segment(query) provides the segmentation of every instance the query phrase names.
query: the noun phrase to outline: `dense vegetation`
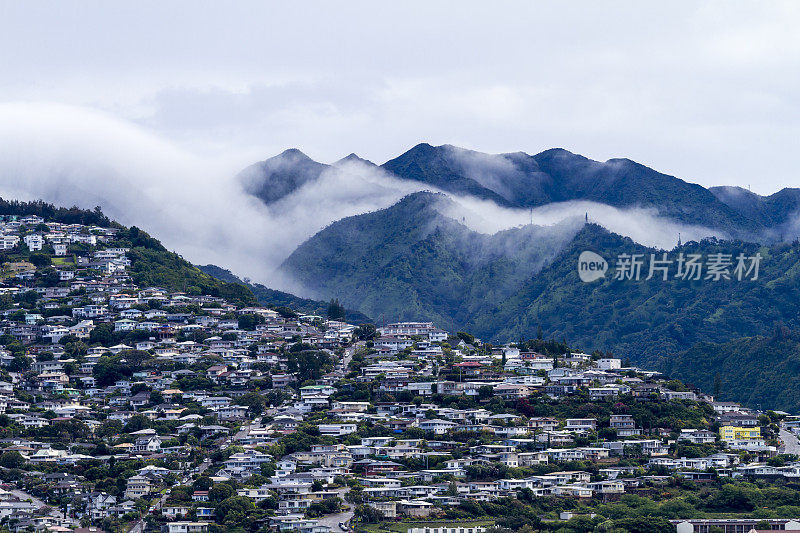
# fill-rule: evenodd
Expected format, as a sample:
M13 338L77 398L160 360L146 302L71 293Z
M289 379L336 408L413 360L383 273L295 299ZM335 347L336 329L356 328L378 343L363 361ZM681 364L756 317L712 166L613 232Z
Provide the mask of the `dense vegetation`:
M138 228L134 226L128 229L124 228L117 233L113 246L127 247L131 249L127 255L131 262L130 274L133 282L142 287L153 286L161 287L174 291L181 291L193 294L203 294L224 298L236 303L253 304L257 301L248 288L242 284L223 282L203 272L177 254L169 251L157 240Z
M101 227L108 227L113 224L108 217L103 214L99 206L91 210L82 209L76 206L68 208L58 207L40 200L27 202L16 200L7 200L0 198L0 214L21 216L32 215L40 216L45 219L68 224L74 224L93 225Z
M597 250L613 264L618 254L655 252L592 225L585 228L560 258L523 287L510 299L498 305L497 313L478 318L473 329L482 332L494 331L498 338L513 338L542 326L545 337L567 338L571 344L590 349L612 350L638 363L664 368L666 360L702 341L723 342L740 337L771 333L777 323L796 328L800 306L800 243L782 244L766 247L749 243L708 240L688 243L670 253L674 256L680 252L706 254L718 252L753 254L757 252L763 256L758 280L687 281L682 279L626 281L613 280L611 274L599 282L583 283L578 280L576 266L580 250Z
M339 221L308 241L286 260L284 268L310 287L327 296L340 298L346 306L357 306L369 315L397 319L430 318L448 329L470 331L485 339L512 341L533 336L541 326L544 336L563 339L586 350L609 350L640 363L659 364L662 357L675 355L703 340L721 342L743 336L769 334L778 322L795 328L800 307L800 244L786 243L766 247L751 243L708 240L687 243L670 253L675 257L679 252L707 254L718 252L753 254L759 252L763 257L758 280L687 281L683 279L626 281L613 280L611 274L592 284L581 283L576 273L577 258L582 250L596 250L612 264L620 253L658 253L591 224L584 227L558 256L537 274L537 266L550 260L545 251L560 248L559 236L545 231L535 234L532 228L519 228L491 236L476 234L435 211L433 194L419 193L384 211ZM499 258L490 250L515 246L512 252Z
M283 269L309 289L317 291L326 298L338 298L347 307L356 308L368 315L388 321L428 319L451 331L460 330L474 316L480 316L486 306L493 306L512 296L522 283L555 257L580 227L580 220L546 228L529 226L487 235L474 232L440 213L453 205L445 196L429 193L417 193L407 197L388 209L345 219L333 224L299 247L284 263Z
M247 286L258 300L260 304L275 308L288 308L299 312L321 316L329 315L328 309L332 303L299 297L289 293L269 288L261 284L242 280L226 269L210 264L197 267L207 274L225 282L242 284ZM330 318L344 318L345 321L353 323L372 323L371 319L363 313L350 309L344 309L344 316Z
M154 286L163 287L169 290L183 291L192 294L206 294L212 296L221 297L232 302L250 305L255 304L256 300L249 288L241 284L223 282L205 273L175 253L164 250L140 247L132 247L128 255L132 262L130 274L134 282L140 286Z
M800 333L779 326L771 335L743 338L720 344L708 343L699 343L687 351L664 361L664 370L670 374L712 392L721 399L735 401L758 407L796 412L800 411Z
M800 242L764 246L747 242L707 240L688 243L670 252L674 259L678 253L763 255L758 280L689 281L675 278L646 280L646 265L641 281L614 281L612 273L593 283L582 283L577 277L577 258L582 250L596 250L613 267L619 253L640 254L660 253L589 223L564 246L557 239L571 236L568 227L558 235L521 227L491 236L476 234L438 212L435 195L420 192L383 211L341 220L309 240L287 259L284 268L324 296L340 298L344 304L388 320L430 319L450 330L468 330L487 340L510 341L532 337L540 330L545 338L564 339L581 349L609 351L639 364L683 376L711 391L709 379L694 379L693 365L704 357L702 346L670 365L670 360L701 342L723 343L745 336L771 335L777 325L800 329ZM800 405L781 391L780 381L773 379L772 386L761 388L758 398L745 391L729 398L789 409ZM768 376L774 376L775 364L736 365L734 357L721 372L723 382L740 383L737 376L747 368L754 383L766 382ZM781 367L790 377L800 375L800 367L775 355L769 361L785 361ZM545 250L562 249L559 255L537 273L538 266L548 261ZM511 251L501 256L491 252L502 248ZM758 374L771 368L772 373Z

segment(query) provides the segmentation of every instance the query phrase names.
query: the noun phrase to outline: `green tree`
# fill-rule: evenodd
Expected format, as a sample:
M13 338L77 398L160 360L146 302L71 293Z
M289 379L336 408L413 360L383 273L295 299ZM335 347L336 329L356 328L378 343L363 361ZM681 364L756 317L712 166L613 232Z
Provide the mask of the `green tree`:
M341 305L338 299L331 299L328 305L327 311L327 315L330 320L343 320L346 316L346 310L343 305Z
M110 346L115 342L114 331L114 324L108 323L102 323L95 326L90 333L89 340L90 344L100 344L104 346Z
M0 466L7 468L22 468L25 464L25 459L19 452L15 451L11 451L5 452L0 456Z
M226 524L240 524L244 523L249 514L255 509L254 505L249 498L242 496L230 496L219 503L215 508L215 512L217 521Z
M51 259L49 255L42 253L32 253L29 258L29 261L36 266L41 268L47 266L51 265Z
M118 435L123 431L123 425L121 421L117 420L106 420L98 427L96 431L96 435L101 438L105 438L113 436Z
M264 323L265 320L263 316L255 314L244 314L238 316L238 328L242 330L253 331L257 325Z
M233 488L230 484L226 483L217 483L209 489L209 499L212 501L222 501L227 499L233 496L235 492Z
M239 405L247 406L251 414L258 415L262 413L265 406L265 400L263 396L255 392L248 392L236 399L235 403Z
M376 523L383 522L386 518L382 512L368 505L358 505L355 510L354 514L362 523Z

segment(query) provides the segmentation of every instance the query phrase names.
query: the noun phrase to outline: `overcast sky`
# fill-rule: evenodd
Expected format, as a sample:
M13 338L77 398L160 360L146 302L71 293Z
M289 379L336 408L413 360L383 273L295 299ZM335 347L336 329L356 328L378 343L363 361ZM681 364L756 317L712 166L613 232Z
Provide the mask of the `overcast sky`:
M798 108L800 60L800 2L665 2L659 7L639 1L625 2L432 2L272 2L132 1L60 2L0 1L0 103L51 102L102 112L188 151L224 159L236 168L296 146L319 161L330 162L353 152L380 164L420 142L449 143L486 152L525 151L532 154L557 145L598 160L625 156L681 178L706 185L737 184L767 194L786 186L800 186L795 162L800 128ZM38 111L30 120L47 120Z

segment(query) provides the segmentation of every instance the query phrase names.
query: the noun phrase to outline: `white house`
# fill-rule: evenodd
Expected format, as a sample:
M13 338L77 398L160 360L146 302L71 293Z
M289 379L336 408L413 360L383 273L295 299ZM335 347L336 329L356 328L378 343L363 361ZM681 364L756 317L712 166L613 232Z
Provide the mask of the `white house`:
M600 358L597 363L598 368L602 370L615 370L621 368L621 360L617 358Z
M451 421L440 419L433 419L429 420L421 420L418 424L420 429L427 431L431 431L437 434L444 434L458 426L458 424Z
M44 241L43 237L39 234L31 234L23 237L23 240L30 251L39 251L43 248Z

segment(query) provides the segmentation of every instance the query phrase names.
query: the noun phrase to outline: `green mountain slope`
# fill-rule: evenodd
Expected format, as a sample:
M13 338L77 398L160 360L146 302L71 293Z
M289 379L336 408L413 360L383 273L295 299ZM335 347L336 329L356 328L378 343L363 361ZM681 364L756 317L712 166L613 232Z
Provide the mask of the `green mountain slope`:
M300 312L322 316L326 316L328 303L320 301L299 297L289 293L269 288L261 284L244 281L239 278L230 271L215 265L203 265L197 267L202 271L218 279L228 282L246 285L252 292L258 300L260 304L273 307L286 307ZM374 321L366 315L358 311L346 309L345 321L355 324L371 323Z
M784 328L776 328L772 335L743 338L720 344L703 342L682 353L664 361L663 368L671 376L678 377L717 395L719 399L741 402L752 406L794 412L800 411L800 334Z
M546 228L530 226L503 231L493 235L481 234L440 213L450 206L451 201L444 195L423 192L410 195L390 208L338 221L305 242L283 263L282 270L324 299L338 298L347 306L356 307L376 319L395 320L431 319L449 330L458 328L483 307L485 302L501 301L511 296L524 280L537 272L557 255L581 227L582 222L577 220Z
M763 247L749 243L709 240L689 243L669 253L674 260L679 252L704 254L725 253L753 255L758 251L763 257L758 281L689 281L681 279L626 281L613 280L609 274L604 280L588 284L580 281L577 274L577 258L582 250L594 250L612 263L622 253L661 254L589 224L576 238L557 260L528 282L511 298L499 304L494 313L477 317L467 325L476 331L492 331L497 339L512 340L541 326L546 333L588 348L611 350L639 362L658 364L663 357L670 357L701 341L720 342L743 336L765 334L777 323L796 326L800 307L800 249L797 243Z
M283 265L284 270L325 298L339 297L348 306L357 306L372 316L389 320L430 319L450 329L463 329L496 341L513 341L535 335L540 326L547 337L566 338L570 343L589 349L611 350L636 362L656 365L701 341L724 342L738 337L768 334L778 322L795 328L800 312L800 246L795 243L764 247L749 242L708 240L688 243L670 253L674 261L678 253L763 255L759 280L688 281L683 279L624 281L606 279L588 284L578 280L577 259L582 250L594 250L613 264L618 254L650 254L663 252L644 247L592 224L555 231L527 226L489 236L475 233L436 210L435 201L447 201L436 195L418 192L388 209L339 221L304 243Z
M228 283L215 278L203 272L177 254L160 248L133 246L127 254L131 261L130 276L137 285L162 287L174 291L182 291L191 294L203 294L224 298L232 302L244 305L253 305L258 302L250 289L244 285L237 283ZM124 246L124 240L119 243Z

